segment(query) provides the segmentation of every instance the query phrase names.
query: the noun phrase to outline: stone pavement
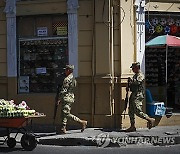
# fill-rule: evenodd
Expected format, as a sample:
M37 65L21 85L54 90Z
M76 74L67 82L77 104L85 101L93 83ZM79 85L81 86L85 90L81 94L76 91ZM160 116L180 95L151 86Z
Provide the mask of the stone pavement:
M56 135L56 133L36 133L39 145L40 144L49 145L70 146L77 146L81 145L86 146L110 147L125 146L131 144L140 145L138 144L153 145L157 145L162 146L169 145L180 144L180 126L158 126L149 130L148 128L139 129L138 128L136 132L125 132L122 130L117 130L98 128L88 128L82 133L81 133L79 128L79 130L71 130L67 131L67 134L61 135Z

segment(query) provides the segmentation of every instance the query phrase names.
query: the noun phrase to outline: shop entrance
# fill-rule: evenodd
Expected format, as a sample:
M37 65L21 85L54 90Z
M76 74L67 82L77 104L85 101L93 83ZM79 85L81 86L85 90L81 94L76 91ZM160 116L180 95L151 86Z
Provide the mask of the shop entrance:
M63 69L68 62L68 31L67 27L68 25L67 14L59 14L57 15L43 15L29 16L17 17L17 24L18 32L17 30L18 44L18 93L52 93L56 92L57 85L61 85L64 78L64 71Z
M167 60L167 66L166 63L166 49L164 48L159 48L153 47L155 48L146 48L146 53L145 51L146 57L146 88L150 89L153 95L155 100L166 102L168 107L179 108L180 108L180 96L179 98L180 90L180 60L179 62L180 56L180 48L169 47L168 49ZM166 78L166 74L167 76L167 81Z
M160 46L156 46L148 48L149 47L146 48L145 53L145 61L146 87L151 90L151 92L155 100L161 101L165 102L167 107L171 107L175 109L180 109L180 54L180 47L168 47L168 51L166 56L166 47L162 45ZM180 36L180 22L179 17L177 13L149 12L146 15L146 43L150 40L159 36L167 35ZM167 59L167 64L166 62Z

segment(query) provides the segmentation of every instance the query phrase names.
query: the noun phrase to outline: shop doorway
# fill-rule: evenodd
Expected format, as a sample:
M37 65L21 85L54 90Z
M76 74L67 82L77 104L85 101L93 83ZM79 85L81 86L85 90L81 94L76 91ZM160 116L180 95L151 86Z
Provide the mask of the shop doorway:
M166 106L171 107L178 109L180 106L180 99L179 94L180 84L180 37L177 37L169 35L163 35L155 38L151 40L146 43L146 60L147 66L146 64L147 69L145 70L147 71L146 78L147 76L146 86L150 86L154 85L156 89L164 91L163 96L163 102L164 100ZM156 91L158 96L161 92L157 91Z
M180 84L179 86L180 78L179 66L180 52L180 48L178 47L168 47L168 52L167 56L166 55L166 48L162 47L152 47L150 48L146 47L145 52L145 65L146 83L146 87L150 89L155 100L166 102L166 106L171 107L175 109L179 109L180 107L179 99L180 91L179 92ZM145 19L145 41L146 43L156 37L166 35L171 35L175 36L180 37L180 24L179 13L165 12L146 12ZM167 67L166 66L166 57L167 57L167 63ZM167 71L166 73L166 67Z
M57 14L55 15L45 15L25 16L17 17L17 23L18 57L18 93L52 93L56 92L58 85L61 85L64 78L64 69L63 69L68 62L69 57L68 52L68 21L67 14Z

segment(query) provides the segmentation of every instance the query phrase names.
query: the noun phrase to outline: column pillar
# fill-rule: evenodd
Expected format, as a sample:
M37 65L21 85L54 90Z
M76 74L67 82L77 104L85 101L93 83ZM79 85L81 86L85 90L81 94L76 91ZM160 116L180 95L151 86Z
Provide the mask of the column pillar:
M78 35L77 18L77 10L79 6L78 4L78 0L67 0L67 6L68 22L68 43L69 59L69 64L73 64L75 66L74 75L76 78L78 75Z
M16 0L6 0L6 5L4 11L6 13L7 27L7 76L10 77L17 77L17 63L16 42L17 44L16 39Z

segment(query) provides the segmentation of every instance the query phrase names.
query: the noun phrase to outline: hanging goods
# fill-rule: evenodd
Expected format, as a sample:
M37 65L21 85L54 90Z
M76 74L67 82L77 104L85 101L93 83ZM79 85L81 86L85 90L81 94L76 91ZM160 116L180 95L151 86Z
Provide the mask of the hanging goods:
M177 19L175 24L176 26L180 26L180 20L178 19Z
M152 34L156 31L155 30L154 26L150 26L149 31L150 34Z
M168 25L173 25L175 23L174 19L170 18L167 20Z
M159 22L159 19L157 18L153 18L152 21L152 25L156 26Z
M160 24L163 26L165 26L167 22L165 18L161 18L160 20Z
M165 34L169 34L170 32L170 27L168 26L167 25L164 29Z
M146 21L145 24L145 29L148 30L149 30L150 26L150 22L148 21Z
M173 34L177 33L178 29L179 28L175 25L171 25L170 28L170 33Z
M155 30L157 33L161 33L163 30L163 29L162 25L158 24L155 29Z

